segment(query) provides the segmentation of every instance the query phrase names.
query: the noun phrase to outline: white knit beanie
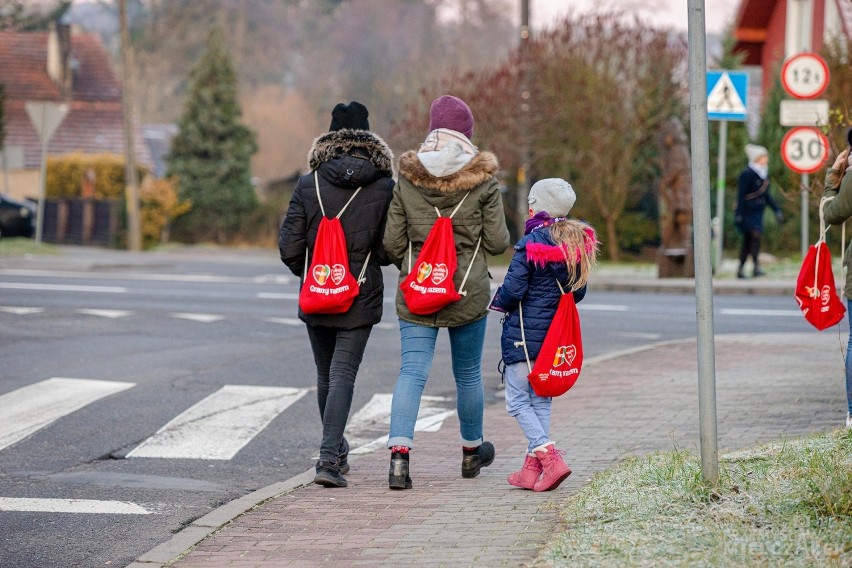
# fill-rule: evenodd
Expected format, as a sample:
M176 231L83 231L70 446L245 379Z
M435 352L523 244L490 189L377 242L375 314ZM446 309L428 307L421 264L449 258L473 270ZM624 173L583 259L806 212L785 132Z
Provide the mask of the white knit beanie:
M558 178L548 178L540 180L533 185L530 191L528 200L529 206L535 215L543 211L548 213L551 217L567 216L576 201L576 195L571 185L565 180Z
M745 148L745 152L749 163L753 163L762 156L768 156L768 152L765 147L753 144L747 144Z

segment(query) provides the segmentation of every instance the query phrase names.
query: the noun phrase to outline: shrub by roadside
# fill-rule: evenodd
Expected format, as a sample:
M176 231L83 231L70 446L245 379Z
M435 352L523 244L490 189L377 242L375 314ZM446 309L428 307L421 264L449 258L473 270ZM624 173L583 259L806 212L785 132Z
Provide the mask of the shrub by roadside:
M797 440L780 442L724 456L720 464L720 481L718 489L709 488L701 479L699 458L688 452L679 450L640 458L630 458L615 468L597 475L564 505L562 516L566 529L537 560L538 565L581 566L852 566L852 431L844 430Z

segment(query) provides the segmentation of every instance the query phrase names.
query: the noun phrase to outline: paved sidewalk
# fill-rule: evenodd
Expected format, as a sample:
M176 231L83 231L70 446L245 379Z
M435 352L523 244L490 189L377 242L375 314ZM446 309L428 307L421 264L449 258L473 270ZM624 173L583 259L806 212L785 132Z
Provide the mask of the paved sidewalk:
M554 401L552 436L564 450L574 473L558 491L538 494L510 487L504 478L521 464L526 444L518 426L499 404L486 408L486 437L496 445L497 459L476 480L461 479L457 421L449 419L437 433L418 433L411 461L414 490L391 492L387 489L388 452L381 450L352 460L347 489L326 489L309 483L311 475L302 475L291 484L308 483L267 500L228 523L227 519L239 511L213 513L177 535L176 539L143 556L131 567L140 568L163 564L219 525L223 525L173 564L180 567L237 567L350 565L443 566L519 566L533 563L554 533L562 528L558 505L597 472L630 455L681 447L695 448L698 433L695 341L660 344L617 356L587 361L581 380L569 394ZM733 450L770 440L839 428L846 416L840 338L835 331L794 335L718 336L716 343L719 440L722 450ZM280 492L282 487L267 489L266 498Z

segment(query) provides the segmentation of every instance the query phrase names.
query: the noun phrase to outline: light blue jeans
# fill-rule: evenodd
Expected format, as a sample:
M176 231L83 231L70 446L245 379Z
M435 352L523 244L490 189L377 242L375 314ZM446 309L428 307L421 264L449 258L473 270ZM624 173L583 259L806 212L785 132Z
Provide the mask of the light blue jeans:
M537 396L528 380L529 369L525 361L505 366L504 376L506 404L507 412L517 420L529 443L527 452L531 453L534 448L541 446L550 441L548 437L551 417L551 398Z
M849 319L850 325L850 335L846 353L845 368L845 376L848 412L852 414L852 353L850 353L850 349L852 349L852 300L847 300L847 304L848 308L847 313L847 319Z
M393 395L388 447L399 446L413 447L413 436L422 394L431 369L439 328L424 326L400 320L401 350L401 367ZM484 401L481 367L481 360L487 321L487 317L458 327L447 328L450 340L453 373L457 390L457 406L462 446L477 447L483 443L483 423Z

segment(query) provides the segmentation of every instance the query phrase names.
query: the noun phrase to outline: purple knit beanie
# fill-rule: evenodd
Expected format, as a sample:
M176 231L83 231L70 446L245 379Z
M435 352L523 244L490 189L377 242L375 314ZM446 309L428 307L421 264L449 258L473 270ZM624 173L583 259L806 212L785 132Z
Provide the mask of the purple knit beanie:
M474 123L472 112L466 103L457 97L450 95L443 95L432 102L430 109L430 121L429 128L430 132L439 128L443 128L456 131L465 135L468 139L472 138Z

